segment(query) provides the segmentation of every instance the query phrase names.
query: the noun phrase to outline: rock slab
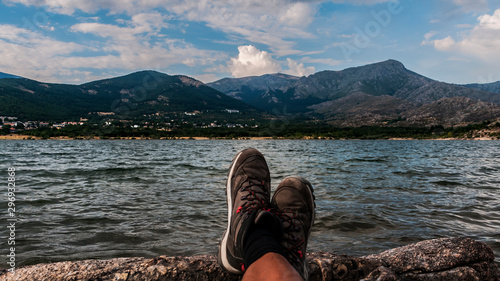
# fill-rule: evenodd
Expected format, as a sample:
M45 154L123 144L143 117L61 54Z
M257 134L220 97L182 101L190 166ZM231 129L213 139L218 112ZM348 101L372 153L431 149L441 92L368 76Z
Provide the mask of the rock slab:
M341 280L382 281L446 281L450 280L479 281L500 281L500 272L494 261L494 253L486 244L467 238L445 238L425 241L393 249L377 254L361 257L352 257L322 252L308 254L308 263L311 281ZM13 274L4 270L0 272L0 281L7 280L51 280L55 281L78 280L118 280L122 281L145 280L240 280L241 277L228 274L217 265L216 257L204 255L189 257L171 257L161 256L153 259L139 258L119 258L107 260L88 260L35 265L17 269Z

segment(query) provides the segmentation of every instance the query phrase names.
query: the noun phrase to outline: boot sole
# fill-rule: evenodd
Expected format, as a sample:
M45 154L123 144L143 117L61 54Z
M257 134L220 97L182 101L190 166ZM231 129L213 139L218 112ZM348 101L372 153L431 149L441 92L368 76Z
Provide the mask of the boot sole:
M233 209L232 192L231 179L236 165L235 165L241 155L245 150L238 153L233 159L228 176L226 183L226 195L228 210L228 225L226 230L224 233L223 238L219 246L218 257L218 264L226 270L234 274L241 274L243 273L241 269L236 268L230 264L228 258L227 243L230 230L231 226L231 218Z

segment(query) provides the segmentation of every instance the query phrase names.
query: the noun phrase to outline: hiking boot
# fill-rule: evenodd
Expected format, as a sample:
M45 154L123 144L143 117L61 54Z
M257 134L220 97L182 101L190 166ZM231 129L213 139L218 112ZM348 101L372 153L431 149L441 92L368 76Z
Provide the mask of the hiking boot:
M250 228L259 222L274 218L274 214L270 212L270 173L266 162L263 155L257 149L249 148L238 153L233 160L228 176L226 185L228 212L228 224L222 240L219 246L218 257L218 264L227 271L234 274L243 274L244 270L242 248L243 250L243 241Z
M308 239L313 225L315 214L315 205L312 185L304 178L297 176L292 176L284 179L278 187L271 201L276 213L282 220L284 231L283 238L281 244L285 253L285 256L291 265L297 270L304 280L308 280L308 274L306 260L306 251Z

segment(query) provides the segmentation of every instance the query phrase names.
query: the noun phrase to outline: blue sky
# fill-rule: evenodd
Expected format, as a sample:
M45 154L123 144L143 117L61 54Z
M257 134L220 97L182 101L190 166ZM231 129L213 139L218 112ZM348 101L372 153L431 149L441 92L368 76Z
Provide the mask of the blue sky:
M338 70L391 59L399 60L409 69L433 79L451 83L486 83L500 80L500 0L336 0L325 1L275 0L109 0L105 1L93 0L0 0L0 71L40 81L75 84L122 75L145 69L152 69L173 75L178 74L188 75L204 82L211 82L224 77L239 77L279 72L301 76L324 70Z

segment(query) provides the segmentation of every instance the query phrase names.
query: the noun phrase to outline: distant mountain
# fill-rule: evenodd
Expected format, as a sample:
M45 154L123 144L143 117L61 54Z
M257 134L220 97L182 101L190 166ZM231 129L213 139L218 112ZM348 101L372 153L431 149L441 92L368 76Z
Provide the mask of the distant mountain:
M21 77L5 73L1 72L0 73L0 79L9 78L21 78Z
M473 123L479 123L486 120L494 120L500 116L500 105L482 101L474 100L464 97L453 97L451 98L445 98L403 113L402 116L407 124L418 124L441 125L448 127L458 125L465 125Z
M333 124L368 125L377 125L389 123L397 124L405 114L410 111L446 98L464 97L474 101L482 101L489 106L494 107L500 103L500 94L493 93L467 87L439 82L428 78L406 69L402 63L394 60L389 60L383 62L337 71L324 71L305 77L298 77L278 75L271 75L234 79L227 78L208 84L212 87L261 109L271 112L302 114L329 121ZM490 114L483 117L490 118Z
M221 111L225 109L233 109L258 115L258 110L242 102L227 96L207 86L201 82L185 76L172 76L153 71L141 71L126 76L92 82L81 85L47 84L27 79L0 79L0 99L4 102L0 103L0 115L15 116L22 119L37 120L73 120L88 116L91 112L113 112L119 118L141 118L148 115L160 115L197 111Z
M240 78L226 78L207 84L207 85L232 97L243 101L257 108L277 114L287 114L301 113L307 110L307 106L322 101L314 97L310 98L293 99L288 92L291 89L302 81L302 78L294 76L279 73L277 74L268 74L261 76L255 76ZM282 110L285 106L286 110Z
M190 77L180 75L172 76L158 72L152 71L141 71L121 77L97 81L81 85L80 88L88 94L107 97L112 96L125 106L141 106L138 110L133 109L135 115L139 115L148 113L149 114L160 111L167 112L174 112L233 109L246 111L257 112L255 109L242 102L227 96L207 86L203 83Z
M294 83L300 79L299 77L279 73L277 74L268 74L260 76L254 76L239 78L225 78L212 83L206 84L222 92L230 93L236 97L240 97L239 94L243 94L242 88L243 89L247 87L252 89L250 90L275 90L279 89L283 90L287 88Z
M500 118L500 93L496 90L499 83L459 86L436 81L406 69L402 63L393 60L337 71L324 71L305 77L298 77L282 74L272 74L234 79L226 78L207 85L190 77L179 75L173 76L154 71L141 71L124 76L96 81L80 85L50 84L24 78L12 79L0 79L0 116L15 116L21 120L72 121L82 117L100 119L108 117L118 120L136 120L169 119L181 120L195 112L204 112L196 117L198 121L202 118L205 123L219 119L226 122L267 118L269 113L285 117L290 122L297 117L327 122L337 126L386 125L390 126L437 125L454 126Z
M463 85L466 87L478 89L494 93L496 93L500 94L500 81L497 81L497 82L482 84L471 84Z

